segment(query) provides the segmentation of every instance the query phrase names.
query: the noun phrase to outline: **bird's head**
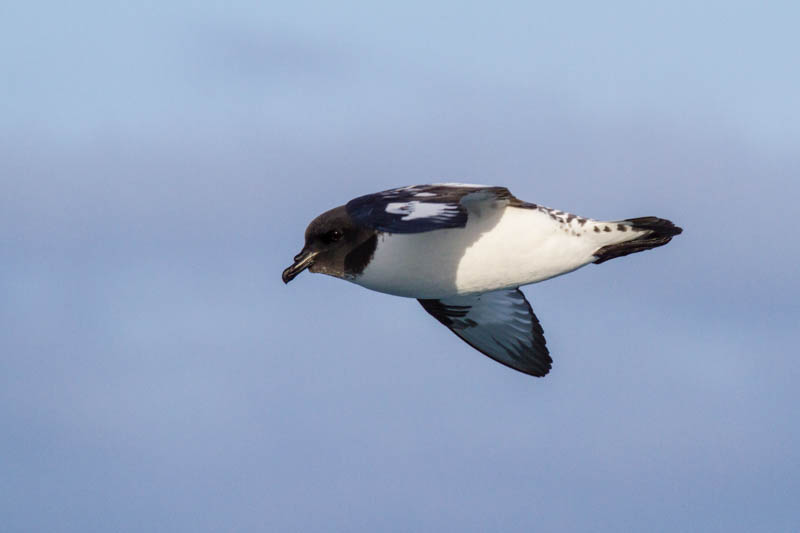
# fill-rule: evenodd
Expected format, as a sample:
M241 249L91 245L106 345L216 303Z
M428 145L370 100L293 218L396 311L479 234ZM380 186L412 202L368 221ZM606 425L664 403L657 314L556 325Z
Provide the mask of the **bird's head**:
M365 242L376 235L374 231L357 226L348 215L345 206L340 206L318 216L308 226L305 233L305 244L301 252L294 257L294 263L282 272L283 283L288 283L305 269L338 277L345 277L349 274L358 273L357 257ZM369 254L367 261L374 250L374 240Z

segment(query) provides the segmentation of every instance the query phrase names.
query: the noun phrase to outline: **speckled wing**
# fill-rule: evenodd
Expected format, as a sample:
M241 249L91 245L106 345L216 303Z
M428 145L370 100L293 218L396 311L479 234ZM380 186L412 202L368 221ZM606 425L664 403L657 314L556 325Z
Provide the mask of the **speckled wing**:
M506 204L513 202L523 205L532 205L519 201L504 187L462 184L435 184L433 185L419 185L393 189L356 198L346 204L347 213L357 223L363 226L388 233L421 233L440 229L464 227L467 223L469 209L472 205L502 202Z
M456 296L443 299L420 299L423 308L463 340L482 353L503 364L521 372L538 377L546 375L550 370L552 363L541 326L524 295L518 288L464 296Z

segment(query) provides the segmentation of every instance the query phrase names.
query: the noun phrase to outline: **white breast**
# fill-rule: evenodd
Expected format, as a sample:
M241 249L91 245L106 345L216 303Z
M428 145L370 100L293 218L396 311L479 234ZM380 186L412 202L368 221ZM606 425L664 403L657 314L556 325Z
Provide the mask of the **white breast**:
M354 282L367 288L395 295L418 298L440 298L457 294L484 292L534 283L574 270L594 260L593 252L603 245L631 239L632 233L594 231L596 226L603 228L606 223L574 217L567 223L567 214L542 208L486 207L480 212L470 212L467 227L412 234L384 234L380 236L374 256L362 274Z

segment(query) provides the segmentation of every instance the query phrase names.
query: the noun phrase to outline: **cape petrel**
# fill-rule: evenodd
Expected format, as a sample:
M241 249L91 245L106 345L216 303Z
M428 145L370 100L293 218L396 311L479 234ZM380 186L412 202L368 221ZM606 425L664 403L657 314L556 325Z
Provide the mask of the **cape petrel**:
M547 375L552 363L540 324L519 287L564 274L591 263L599 264L611 259L665 245L683 230L664 218L645 217L606 222L578 216L517 199L504 187L468 184L447 183L404 187L358 197L315 218L305 231L305 246L281 276L286 284L305 269L341 278L375 291L417 299L425 310L468 344L493 359L520 372L539 377Z

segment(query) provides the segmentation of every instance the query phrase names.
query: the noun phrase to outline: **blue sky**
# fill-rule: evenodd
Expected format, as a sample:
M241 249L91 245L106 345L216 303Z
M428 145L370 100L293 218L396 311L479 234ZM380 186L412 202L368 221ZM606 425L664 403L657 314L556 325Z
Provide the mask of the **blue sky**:
M674 2L658 7L635 2L536 4L398 3L169 3L29 3L3 7L0 23L0 235L4 259L0 263L0 513L10 531L420 530L502 531L790 531L800 527L800 446L797 335L800 324L797 219L800 129L797 5L786 2ZM603 264L524 289L542 323L555 361L552 373L541 381L515 373L472 351L411 301L373 293L331 278L304 274L287 287L279 281L312 217L355 196L391 187L444 180L505 184L520 198L599 219L662 215L686 230L667 247Z

